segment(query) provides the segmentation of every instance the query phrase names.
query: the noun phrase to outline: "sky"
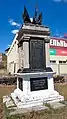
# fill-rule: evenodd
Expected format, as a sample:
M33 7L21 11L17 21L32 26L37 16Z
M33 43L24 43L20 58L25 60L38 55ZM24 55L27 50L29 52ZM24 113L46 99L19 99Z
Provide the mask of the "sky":
M22 15L24 9L24 5L26 5L27 10L29 14L29 15L31 19L34 15L36 4L38 7L38 13L42 12L43 17L42 24L46 26L49 26L51 32L51 36L56 36L63 37L66 32L67 34L67 0L0 0L0 52L4 52L6 48L7 49L10 46L14 38L15 34L15 30L19 30L22 24L23 24L23 20Z

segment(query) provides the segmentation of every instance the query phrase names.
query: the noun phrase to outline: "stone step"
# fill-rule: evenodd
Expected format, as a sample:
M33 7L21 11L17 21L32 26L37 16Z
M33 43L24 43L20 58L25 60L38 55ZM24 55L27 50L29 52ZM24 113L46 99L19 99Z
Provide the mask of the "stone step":
M21 109L21 107L25 108L25 107L29 107L37 105L43 105L43 101L39 99L40 100L36 100L36 99L32 101L30 100L29 100L24 103L20 102L19 104L18 102L18 105ZM49 98L51 99L48 98L44 100L44 103L57 102L65 100L61 97L63 96L56 96L58 97ZM21 105L22 105L23 106L21 106Z
M32 98L34 97L29 97L29 99L25 98L27 97L22 97L20 101L18 97L18 100L14 94L13 92L11 95L14 101L18 108L23 108L30 107L38 105L43 105L43 103L57 102L65 100L64 99L64 97L60 95L53 95L53 94L47 97L36 97Z
M45 96L45 99L49 99L58 98L65 98L63 96L59 95L54 95L46 98Z
M17 104L17 107L20 108L27 108L35 106L39 106L43 105L43 102L42 101L40 102L41 101L37 102L34 101L34 102L23 103L21 102Z
M58 96L56 97L44 99L44 103L57 102L65 100L64 99L64 97L62 96Z
M54 103L50 103L51 108L56 109L65 107L67 105L57 102L52 102Z

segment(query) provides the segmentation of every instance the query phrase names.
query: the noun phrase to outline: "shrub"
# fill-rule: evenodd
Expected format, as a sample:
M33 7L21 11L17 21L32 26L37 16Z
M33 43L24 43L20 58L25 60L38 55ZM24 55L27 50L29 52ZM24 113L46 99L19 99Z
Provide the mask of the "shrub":
M55 83L64 83L65 81L64 76L56 75L58 76L54 76L53 78Z

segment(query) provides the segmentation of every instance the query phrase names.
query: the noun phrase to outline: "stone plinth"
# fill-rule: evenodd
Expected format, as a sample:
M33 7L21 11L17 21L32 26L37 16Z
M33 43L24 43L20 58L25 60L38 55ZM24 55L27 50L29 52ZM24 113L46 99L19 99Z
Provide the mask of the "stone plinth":
M16 88L12 94L11 92L11 95L14 101L18 108L26 108L38 105L43 105L45 103L56 102L64 100L64 97L60 95L59 94L58 92L54 90L54 87L53 78L52 78L54 73L52 72L38 72L34 73L20 73L16 74L18 78L17 79L17 90ZM21 86L20 84L20 80L22 80L21 82Z
M46 70L46 66L49 62L49 48L50 36L50 32L49 27L44 26L40 25L30 24L24 24L20 30L18 34L17 41L18 39L19 54L19 62L20 66L18 67L22 68L23 66L23 69L27 69L27 68L35 71L36 70Z

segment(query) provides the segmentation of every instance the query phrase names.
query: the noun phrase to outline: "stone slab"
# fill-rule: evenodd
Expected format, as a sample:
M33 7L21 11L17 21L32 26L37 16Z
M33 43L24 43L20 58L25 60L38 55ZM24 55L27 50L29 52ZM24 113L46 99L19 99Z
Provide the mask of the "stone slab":
M15 107L8 107L8 110L11 110L9 111L13 110L17 110L17 106Z
M67 101L63 101L63 105L64 103L67 107Z
M51 103L50 104L51 108L56 109L65 107L66 105L59 102L53 102Z
M10 111L10 115L9 113L10 117L11 115L22 114L28 112L28 110L24 109L19 109L17 108L16 110Z
M7 108L15 106L16 105L12 102L14 101L8 101L7 103L6 101L6 106Z
M46 110L50 109L46 106L38 106L31 108L35 111L45 110L48 109Z
M3 96L3 103L7 102L11 100L10 96Z
M16 108L17 109L12 112L10 112L10 115L20 114L30 112L35 111L39 111L49 109L48 107L44 106L36 106L28 108L23 109L25 108L20 109ZM12 108L11 107L11 109L12 109Z
M3 96L3 103L5 103L7 108L14 107L15 105L13 101L10 96Z

